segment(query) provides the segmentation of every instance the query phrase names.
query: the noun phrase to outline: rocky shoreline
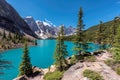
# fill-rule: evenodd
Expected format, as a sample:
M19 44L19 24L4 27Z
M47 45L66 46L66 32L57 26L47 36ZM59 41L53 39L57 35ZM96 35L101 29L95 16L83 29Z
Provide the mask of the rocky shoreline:
M60 80L91 80L83 76L83 71L87 69L95 71L99 73L100 73L101 76L103 76L104 80L120 80L120 76L113 70L112 69L112 68L104 63L104 61L110 59L108 60L112 59L111 56L112 58L112 54L105 50L103 52L105 53L103 53L98 56L96 56L97 60L94 62L82 62L84 63L79 62L69 68L63 75L62 79Z
M56 68L55 69L55 65L51 65L50 68L41 68L34 66L33 67L33 72L37 74L34 75L36 76L28 77L25 75L18 77L12 80L45 80L43 79L45 74L49 72L54 72ZM37 72L39 73L36 73Z
M87 69L88 69L98 72L103 76L104 80L120 80L120 77L117 73L104 63L105 60L112 59L111 57L112 57L111 53L109 53L109 52L105 50L104 53L100 54L102 55L96 56L97 60L94 62L78 62L72 66L66 71L65 72L63 75L62 79L60 80L89 80L88 78L83 76L83 71ZM35 71L39 71L41 72L37 75L33 77L27 77L24 75L14 79L15 80L44 80L44 75L48 72L54 72L55 70L55 65L51 65L51 67L49 68L42 69L35 66L33 70Z
M24 47L24 44L22 43L18 43L16 44L15 44L11 46L9 46L9 47L5 49L0 46L0 52L7 50L20 48ZM28 43L29 47L32 46L36 46L31 42Z

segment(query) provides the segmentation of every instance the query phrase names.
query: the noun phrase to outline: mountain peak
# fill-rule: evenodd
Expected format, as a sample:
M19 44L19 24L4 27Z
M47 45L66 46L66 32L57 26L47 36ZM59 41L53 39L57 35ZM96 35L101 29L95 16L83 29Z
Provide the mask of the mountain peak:
M57 34L60 29L60 27L56 27L55 24L54 26L52 22L46 19L42 21L41 20L37 20L35 21L32 16L27 16L25 19L25 20L28 24L32 31L33 30L34 31L36 35L38 35L39 38L45 39L50 37L54 37L58 35ZM67 28L65 26L64 30L65 28L65 33L66 35L70 35L74 34L75 30L74 28L71 28L73 27Z
M26 16L26 18L34 18L31 16Z
M53 23L47 19L46 18L43 22L44 24L49 26L53 26ZM55 25L54 24L54 26L55 26Z

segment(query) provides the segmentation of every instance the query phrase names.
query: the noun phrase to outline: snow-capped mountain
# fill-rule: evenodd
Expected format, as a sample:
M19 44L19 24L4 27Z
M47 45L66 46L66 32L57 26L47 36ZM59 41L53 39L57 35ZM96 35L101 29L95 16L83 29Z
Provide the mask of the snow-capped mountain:
M60 29L60 27L56 27L50 20L49 22L46 18L44 21L36 20L36 21L32 18L34 17L28 16L24 19L30 27L32 31L34 31L35 34L39 36L37 37L44 39L52 37L56 37L58 32ZM75 28L74 28L70 26L71 27L65 28L65 34L67 35L71 35L75 33Z
M54 24L50 21L46 19L43 21L43 24L46 26L54 26L55 28L55 25L52 25Z
M65 28L65 33L67 36L75 34L76 30L76 28L71 27L73 26L68 26L70 27Z
M26 16L28 17L24 18L25 22L29 25L30 29L34 32L39 31L39 29L33 17L31 16Z

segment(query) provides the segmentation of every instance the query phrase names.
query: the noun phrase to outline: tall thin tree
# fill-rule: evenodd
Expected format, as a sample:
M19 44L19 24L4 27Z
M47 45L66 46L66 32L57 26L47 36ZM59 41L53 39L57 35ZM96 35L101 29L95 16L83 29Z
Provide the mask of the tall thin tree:
M115 17L113 21L113 23L110 36L111 36L110 39L111 43L110 41L111 45L112 47L115 42L115 39L112 37L115 37L117 34L118 22L119 24L120 18L119 17Z
M114 41L115 39L115 43L113 44L113 48L112 48L114 55L113 53L113 57L115 60L120 62L120 24L117 29L117 31Z
M102 42L102 32L103 22L101 20L96 34L96 40L98 44L101 44Z
M83 23L83 11L81 6L80 9L78 16L78 25L77 26L75 39L74 44L75 44L74 49L76 53L76 54L80 54L80 56L83 49L82 44L82 43L84 40L83 30L85 25Z
M57 43L54 55L55 63L57 70L61 71L65 70L67 66L67 62L65 58L66 58L67 55L68 57L68 53L66 49L66 45L64 43L64 28L62 25L61 30L58 34Z
M6 37L6 33L4 28L3 33L3 37L1 38L5 39Z
M32 69L32 65L30 61L29 52L27 44L27 42L25 42L24 50L22 58L22 63L21 61L19 69L20 73L19 71L19 76L24 75L29 76L33 73Z
M11 40L12 39L11 32L9 30L8 39Z

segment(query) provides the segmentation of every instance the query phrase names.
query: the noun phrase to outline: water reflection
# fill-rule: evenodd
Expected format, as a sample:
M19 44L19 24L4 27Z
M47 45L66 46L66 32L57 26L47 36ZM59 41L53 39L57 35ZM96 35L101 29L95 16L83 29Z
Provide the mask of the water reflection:
M12 63L8 61L3 59L2 56L1 52L0 55L0 75L2 76L4 74L3 70L8 68L12 67L11 64Z

